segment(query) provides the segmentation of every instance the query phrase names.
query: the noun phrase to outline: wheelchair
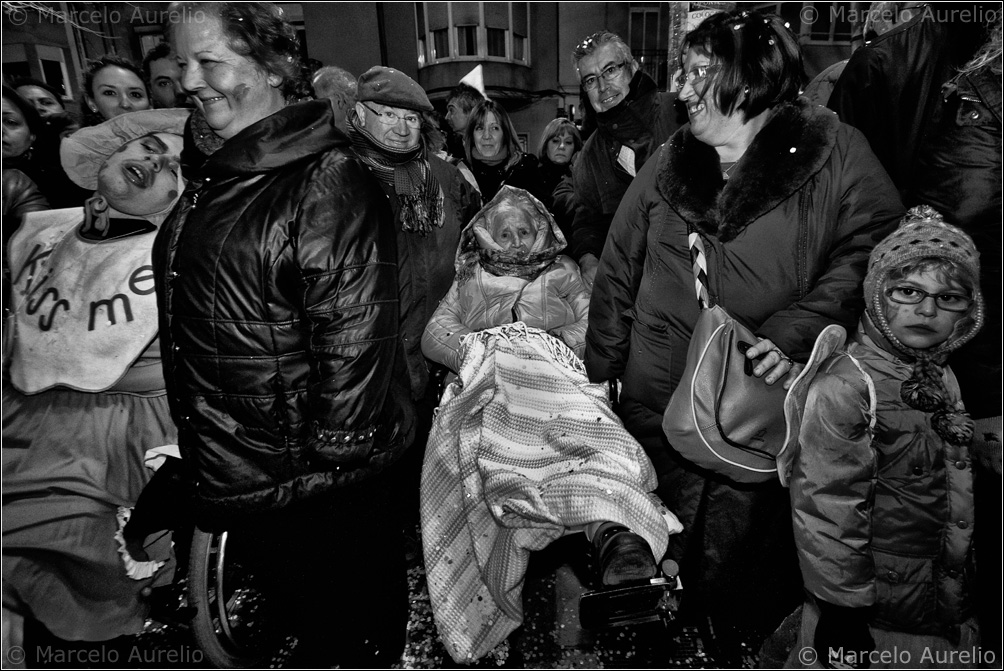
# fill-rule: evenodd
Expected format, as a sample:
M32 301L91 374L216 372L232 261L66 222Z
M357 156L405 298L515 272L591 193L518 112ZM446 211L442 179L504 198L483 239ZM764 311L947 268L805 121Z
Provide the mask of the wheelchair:
M209 663L218 668L266 668L280 651L281 643L272 627L277 623L269 619L267 597L240 559L240 545L229 531L209 531L194 528L188 564L188 604L194 611L190 626L193 637Z
M249 550L231 531L204 529L186 524L186 528L175 530L178 566L173 584L154 591L150 617L155 622L188 630L204 656L206 664L216 668L272 668L295 644L295 639L282 633L280 614L269 608L268 591L243 559Z
M614 587L594 587L579 597L579 620L583 628L596 631L608 628L657 622L667 625L675 620L675 614L678 609L682 589L677 562L671 559L664 559L658 568L656 576L644 582Z
M579 601L579 619L583 628L596 631L607 628L657 622L667 625L675 620L682 594L682 583L679 577L679 565L674 559L663 559L657 566L656 576L645 582L630 585L611 587L597 585L582 595ZM612 407L616 408L619 401L619 386L616 381L609 381L608 392Z

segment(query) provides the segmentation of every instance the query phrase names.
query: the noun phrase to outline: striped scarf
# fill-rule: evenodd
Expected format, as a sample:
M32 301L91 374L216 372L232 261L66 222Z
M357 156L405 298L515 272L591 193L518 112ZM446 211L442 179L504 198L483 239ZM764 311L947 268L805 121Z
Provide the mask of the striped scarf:
M408 150L398 150L382 144L364 128L357 126L354 119L349 120L348 133L354 149L360 158L383 184L392 187L400 202L400 219L403 231L416 231L424 237L435 227L442 227L444 222L444 198L442 190L431 170L422 138L416 147Z

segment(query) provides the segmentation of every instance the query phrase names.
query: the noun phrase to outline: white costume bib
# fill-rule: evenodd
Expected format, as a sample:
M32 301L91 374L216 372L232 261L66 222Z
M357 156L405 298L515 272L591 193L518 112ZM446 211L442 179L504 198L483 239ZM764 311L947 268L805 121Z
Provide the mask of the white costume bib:
M28 214L8 245L13 294L14 328L10 373L14 386L24 393L36 393L58 385L84 391L103 391L113 386L151 343L159 330L151 252L156 232L100 241L85 240L77 232L84 216L82 207L39 212Z

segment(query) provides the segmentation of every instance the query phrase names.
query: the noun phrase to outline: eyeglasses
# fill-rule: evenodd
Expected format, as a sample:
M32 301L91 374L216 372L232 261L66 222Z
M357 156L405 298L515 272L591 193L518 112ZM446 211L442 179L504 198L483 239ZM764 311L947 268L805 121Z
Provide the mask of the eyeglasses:
M407 127L412 129L419 128L421 124L421 118L414 114L410 114L401 116L392 111L381 112L371 107L364 102L362 104L375 115L380 123L387 126L392 126L396 125L403 119Z
M675 78L678 92L682 90L689 80L694 88L700 85L710 74L722 68L721 64L709 64L705 65L696 66L687 72L681 71Z
M624 67L628 65L629 61L610 65L600 72L599 76L593 75L589 75L581 80L582 87L586 90L590 90L594 89L598 86L600 76L605 81L611 81L615 78L620 75Z
M885 290L885 294L891 301L901 304L912 305L919 304L929 297L934 298L936 306L940 309L951 312L966 312L974 301L969 297L961 294L949 293L932 294L917 288L908 286L895 286Z

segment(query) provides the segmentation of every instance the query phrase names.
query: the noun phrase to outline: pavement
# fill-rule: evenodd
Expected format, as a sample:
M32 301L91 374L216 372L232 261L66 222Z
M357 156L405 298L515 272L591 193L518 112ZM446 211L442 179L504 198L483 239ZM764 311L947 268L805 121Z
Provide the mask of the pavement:
M468 668L604 669L749 668L756 666L757 655L746 649L739 661L715 661L713 632L672 620L663 619L591 631L580 626L578 602L581 595L589 591L590 566L584 538L569 536L534 554L523 590L524 622L508 639ZM38 626L26 626L25 643L28 668L204 668L209 665L187 627L150 621L143 633L102 643L73 643L57 640ZM465 668L453 662L439 639L433 619L419 548L413 544L408 557L410 616L406 648L397 669ZM271 659L270 668L286 668L296 640L292 640Z

